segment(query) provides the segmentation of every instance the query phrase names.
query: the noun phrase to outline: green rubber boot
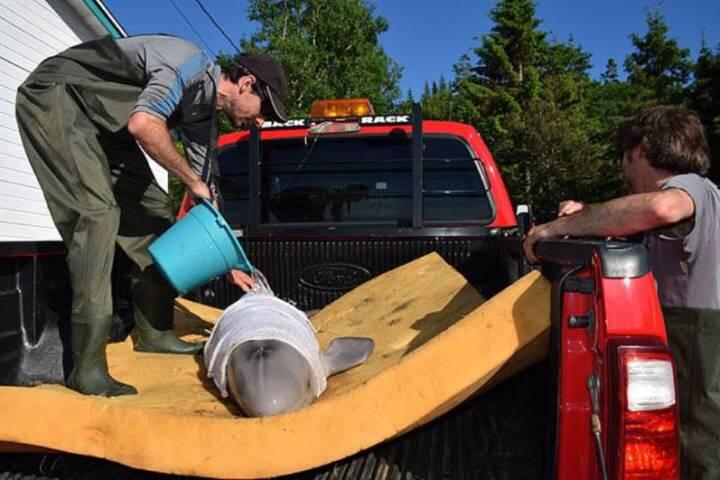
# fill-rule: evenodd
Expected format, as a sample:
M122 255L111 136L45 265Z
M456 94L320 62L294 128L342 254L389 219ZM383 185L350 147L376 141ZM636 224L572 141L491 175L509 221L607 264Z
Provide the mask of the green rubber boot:
M156 270L154 266L150 266L143 271L133 286L133 295L135 327L133 331L134 350L144 352L186 354L194 354L201 350L203 343L191 343L179 339L173 330L173 316L175 291Z
M138 394L137 390L132 386L116 381L109 375L106 354L106 348L112 321L112 315L87 315L73 314L71 321L71 335L74 367L67 382L68 387L83 394L90 395L100 395L109 397Z

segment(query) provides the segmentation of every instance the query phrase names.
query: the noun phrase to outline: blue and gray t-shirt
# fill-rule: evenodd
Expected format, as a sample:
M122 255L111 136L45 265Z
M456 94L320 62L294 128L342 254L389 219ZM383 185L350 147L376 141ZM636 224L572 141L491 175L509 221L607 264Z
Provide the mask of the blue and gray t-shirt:
M212 188L215 169L214 149L216 144L217 130L216 94L220 76L220 69L195 44L180 38L164 35L142 35L115 40L117 44L130 60L144 72L145 84L132 112L142 111L156 116L167 122L169 127L176 129L185 148L185 154L193 170Z
M663 185L662 189L678 188L687 193L693 201L695 212L693 218L673 226L655 231L648 236L649 248L652 259L653 272L657 282L659 299L662 306L720 309L720 192L715 184L707 179L695 174L681 174L673 177Z

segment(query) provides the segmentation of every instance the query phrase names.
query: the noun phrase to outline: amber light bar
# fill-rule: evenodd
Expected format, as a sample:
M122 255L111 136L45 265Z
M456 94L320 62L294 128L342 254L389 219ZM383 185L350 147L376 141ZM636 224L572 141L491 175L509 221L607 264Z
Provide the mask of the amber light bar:
M354 117L360 117L368 115L374 115L375 111L371 103L368 99L336 99L334 100L318 100L313 103L309 114L310 118L331 118Z

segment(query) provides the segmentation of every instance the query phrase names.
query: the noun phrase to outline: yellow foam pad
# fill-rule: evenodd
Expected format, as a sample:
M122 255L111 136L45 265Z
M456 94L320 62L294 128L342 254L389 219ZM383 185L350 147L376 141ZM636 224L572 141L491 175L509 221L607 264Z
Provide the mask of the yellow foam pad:
M436 418L484 387L542 358L546 354L550 312L550 284L534 271L486 302L463 278L436 254L430 254L367 282L318 312L312 319L319 331L319 341L324 348L335 336L369 336L376 340L375 352L365 364L330 378L326 392L312 405L292 413L263 418L245 418L229 400L220 400L213 384L206 379L201 358L133 352L130 341L107 347L111 375L138 388L139 395L113 398L84 396L60 386L0 387L0 452L44 448L110 459L137 468L177 474L244 479L283 475L320 466L353 454ZM179 299L176 308L176 329L188 340L206 335L222 311Z

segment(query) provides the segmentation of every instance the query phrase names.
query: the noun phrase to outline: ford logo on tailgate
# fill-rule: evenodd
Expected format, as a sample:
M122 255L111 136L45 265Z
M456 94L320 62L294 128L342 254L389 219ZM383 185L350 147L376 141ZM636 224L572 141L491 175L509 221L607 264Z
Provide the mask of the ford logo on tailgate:
M349 290L371 278L371 272L365 268L355 265L343 263L327 263L309 267L303 270L300 275L300 283L307 287L318 289L336 291Z

